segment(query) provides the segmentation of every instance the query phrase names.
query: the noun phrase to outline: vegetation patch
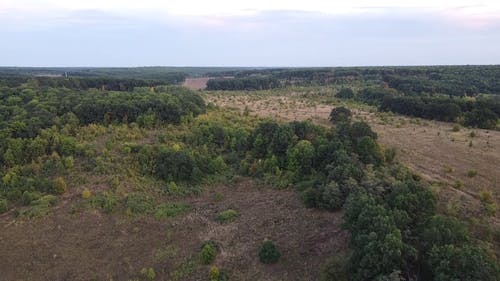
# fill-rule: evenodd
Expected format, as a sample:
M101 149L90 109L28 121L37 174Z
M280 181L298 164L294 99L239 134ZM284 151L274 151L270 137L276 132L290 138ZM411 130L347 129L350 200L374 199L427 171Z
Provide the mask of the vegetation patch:
M216 220L221 223L225 223L233 221L237 219L240 215L238 211L232 209L228 209L226 210L221 212L216 216Z
M278 249L274 241L270 240L265 240L262 244L260 248L258 253L259 259L262 263L269 264L276 263L279 259L281 256L281 254Z
M173 217L183 214L189 211L190 207L188 204L180 203L164 203L157 206L155 212L155 217L158 219Z

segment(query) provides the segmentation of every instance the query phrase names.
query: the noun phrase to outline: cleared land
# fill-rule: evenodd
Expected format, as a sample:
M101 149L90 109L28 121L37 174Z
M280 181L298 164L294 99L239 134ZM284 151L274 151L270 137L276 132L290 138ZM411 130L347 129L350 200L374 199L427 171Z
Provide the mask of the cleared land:
M201 90L206 88L206 85L208 81L210 78L206 77L201 77L203 78L186 78L183 84L183 86L193 90Z
M190 206L187 212L174 218L157 219L152 216L130 216L122 214L107 215L96 209L83 209L71 215L73 203L80 200L76 195L59 204L50 215L33 221L12 221L8 214L0 216L2 260L0 264L1 280L127 280L139 278L141 269L153 267L159 280L207 280L210 266L198 264L196 257L204 241L213 240L219 245L220 251L214 264L229 273L232 280L316 280L321 266L329 256L346 249L347 232L340 230L341 214L310 209L306 209L294 190L277 190L246 179L241 179L231 185L207 187L201 195L177 200ZM275 240L282 253L282 258L277 265L265 265L259 262L257 254L261 242L266 238ZM214 219L218 213L230 208L237 210L241 215L233 222L221 223Z

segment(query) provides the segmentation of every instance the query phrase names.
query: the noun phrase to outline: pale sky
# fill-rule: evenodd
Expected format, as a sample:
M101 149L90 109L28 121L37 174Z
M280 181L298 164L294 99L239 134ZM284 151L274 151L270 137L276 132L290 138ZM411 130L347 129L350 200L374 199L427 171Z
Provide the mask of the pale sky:
M321 66L388 65L466 64L500 64L500 0L454 0L381 0L258 0L248 1L226 0L139 0L0 0L0 66L149 66L154 65L177 66Z

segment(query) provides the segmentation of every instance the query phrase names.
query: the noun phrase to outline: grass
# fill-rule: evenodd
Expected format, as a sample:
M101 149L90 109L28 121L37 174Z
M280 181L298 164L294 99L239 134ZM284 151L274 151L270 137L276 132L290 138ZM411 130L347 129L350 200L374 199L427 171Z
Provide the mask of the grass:
M474 178L473 177L477 176L477 174L478 174L476 170L470 170L467 172L467 176L470 178Z
M56 204L58 200L56 196L52 195L46 195L36 200L31 202L31 207L27 210L21 213L21 216L24 216L30 218L37 218L42 217L46 215L50 212L52 206Z
M134 194L129 194L127 197L126 203L127 207L127 211L132 214L142 214L149 213L153 211L153 202L152 198L146 195L133 193Z
M173 217L186 213L190 208L191 207L187 204L181 203L163 203L156 207L155 216L157 219L161 219Z
M233 221L240 215L238 211L232 209L228 209L224 211L219 213L216 217L216 220L221 223L225 223Z
M174 245L170 245L165 247L160 248L155 251L153 259L155 263L159 263L171 258L174 258L177 254L178 250L177 249Z

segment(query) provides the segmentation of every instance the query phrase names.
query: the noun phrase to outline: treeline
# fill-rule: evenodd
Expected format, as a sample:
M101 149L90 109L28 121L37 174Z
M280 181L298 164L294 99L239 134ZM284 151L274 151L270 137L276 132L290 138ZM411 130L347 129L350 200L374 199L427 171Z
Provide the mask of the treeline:
M168 78L156 80L130 79L131 78L110 78L74 77L19 77L1 78L0 76L0 86L9 87L18 87L24 84L28 84L36 87L47 88L64 88L78 90L82 90L97 89L109 91L131 91L138 87L152 87L162 85L169 85L179 83L178 79L168 79Z
M449 122L459 122L466 126L476 127L486 129L495 129L500 115L500 101L495 99L478 99L474 101L454 98L455 99L435 97L396 97L387 96L383 100L380 106L381 111L390 111L406 115Z
M500 94L500 82L498 78L500 74L500 66L442 66L440 67L422 67L417 71L406 72L402 71L395 71L394 73L384 75L383 79L390 87L407 94L436 93L454 96L474 96L481 93L494 94Z
M422 118L450 122L457 122L466 126L475 127L486 129L496 129L500 115L500 99L494 96L490 97L477 97L473 99L456 97L451 97L440 95L404 95L393 89L388 88L371 87L362 89L356 96L351 89L343 89L336 95L340 98L355 98L368 104L378 106L381 111L389 111L405 115Z
M271 77L247 77L245 78L232 78L212 79L208 80L206 89L209 90L265 90L270 89L277 88L281 87L281 83L278 79Z
M408 95L423 94L441 94L453 96L475 96L482 93L498 95L500 91L500 82L498 78L500 74L500 66L416 66L408 67L403 66L399 67L348 67L326 68L274 68L225 71L224 75L239 78L246 78L260 76L277 79L284 85L325 85L350 83L354 81L363 83L368 82L381 85L386 85Z
M120 68L99 68L67 67L45 68L47 67L0 67L0 76L6 79L10 79L18 77L30 78L35 77L44 77L55 78L60 77L81 78L96 78L119 79L160 80L170 84L182 83L188 74L196 74L200 72L204 73L208 70L203 68L159 67L142 67Z

